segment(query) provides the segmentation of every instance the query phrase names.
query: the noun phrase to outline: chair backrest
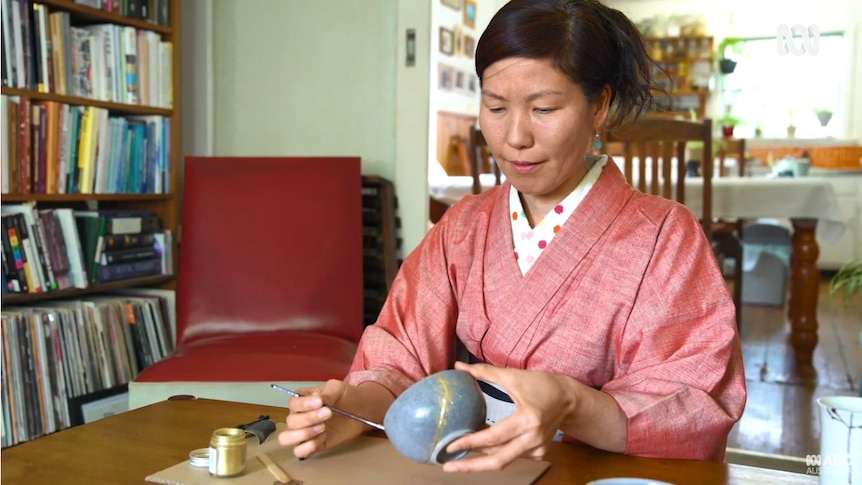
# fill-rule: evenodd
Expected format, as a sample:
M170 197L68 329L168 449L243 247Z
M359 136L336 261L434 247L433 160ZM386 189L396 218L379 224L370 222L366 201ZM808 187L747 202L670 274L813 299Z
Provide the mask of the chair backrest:
M716 152L718 172L715 175L719 177L730 176L732 172L726 166L729 157L734 157L736 161L736 175L740 177L745 176L747 159L746 156L746 140L742 138L722 138L715 141L717 148Z
M186 157L184 170L182 224L177 295L177 344L205 338L250 333L298 331L321 333L357 342L363 329L363 297L362 184L359 157Z
M607 143L619 143L623 145L624 166L623 170L626 178L633 187L643 192L661 196L685 203L685 182L687 178L686 155L686 144L692 142L700 142L704 154L712 154L712 119L705 119L701 122L655 118L643 118L606 134ZM712 190L713 164L700 162L700 177L703 181L701 222L708 239L711 235L712 213ZM707 157L701 156L701 159L711 160L711 156Z
M401 264L399 257L402 241L400 234L401 220L397 213L398 204L394 184L388 179L375 175L362 175L363 222L363 267L364 289L364 324L372 324L376 321L390 290Z
M478 127L473 127L470 131L469 142L470 148L469 152L470 172L473 180L472 189L472 194L479 194L482 190L482 186L480 178L480 173L489 173L485 170L493 171L495 178L495 185L501 185L501 175L499 167L491 160L491 156L484 136Z

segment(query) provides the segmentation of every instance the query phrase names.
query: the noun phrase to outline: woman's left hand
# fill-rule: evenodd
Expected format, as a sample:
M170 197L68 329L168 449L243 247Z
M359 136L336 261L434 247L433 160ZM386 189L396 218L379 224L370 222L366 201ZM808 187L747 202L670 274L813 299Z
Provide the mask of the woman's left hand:
M489 427L461 438L449 445L446 451L455 452L467 449L480 452L483 454L446 463L443 470L470 472L501 469L519 457L542 459L554 435L575 407L576 399L564 377L545 372L495 367L487 364L467 364L456 362L455 368L468 372L476 379L496 384L504 389L513 400L517 408L511 415Z

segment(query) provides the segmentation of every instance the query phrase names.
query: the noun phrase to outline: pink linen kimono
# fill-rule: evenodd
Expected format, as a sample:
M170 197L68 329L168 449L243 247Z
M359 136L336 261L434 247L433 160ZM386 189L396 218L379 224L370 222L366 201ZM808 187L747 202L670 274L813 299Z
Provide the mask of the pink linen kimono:
M366 328L346 383L357 384L371 379L398 395L420 378L453 366L457 338L477 358L495 366L539 370L567 376L612 395L627 417L627 455L723 461L728 433L743 412L746 394L740 344L735 325L734 306L699 222L686 207L666 199L646 195L631 189L614 163L607 164L593 187L528 272L522 276L514 256L508 203L509 183L463 200L448 211L404 262L376 323Z

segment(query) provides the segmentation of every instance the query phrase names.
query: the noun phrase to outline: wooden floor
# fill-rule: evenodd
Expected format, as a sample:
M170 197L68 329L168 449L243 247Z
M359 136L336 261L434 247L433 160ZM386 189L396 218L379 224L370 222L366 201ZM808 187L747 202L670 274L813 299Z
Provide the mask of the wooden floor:
M846 309L840 296L828 294L828 274L822 280L818 310L819 342L814 354L814 363L817 374L815 382L804 382L793 373L793 355L787 339L788 331L786 308L747 305L743 308L741 333L748 391L748 399L744 415L733 429L729 437L728 447L759 453L776 454L798 457L819 453L819 410L815 399L828 395L858 395L862 370L862 322L859 317L859 299Z

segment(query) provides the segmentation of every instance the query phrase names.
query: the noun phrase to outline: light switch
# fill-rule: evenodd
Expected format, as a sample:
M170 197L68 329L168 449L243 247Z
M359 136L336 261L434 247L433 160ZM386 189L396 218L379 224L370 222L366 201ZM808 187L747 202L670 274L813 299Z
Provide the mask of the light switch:
M416 59L416 33L415 29L406 29L406 56L405 63L406 67L411 67L415 65Z

